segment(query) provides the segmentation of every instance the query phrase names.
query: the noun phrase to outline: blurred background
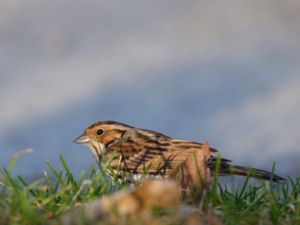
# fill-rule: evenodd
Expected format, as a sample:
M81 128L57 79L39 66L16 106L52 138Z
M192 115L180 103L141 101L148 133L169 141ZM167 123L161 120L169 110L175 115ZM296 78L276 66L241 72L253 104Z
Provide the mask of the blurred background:
M71 143L91 123L101 120L115 120L135 126L155 130L171 136L202 142L207 140L211 146L221 150L223 157L233 159L235 163L271 170L273 161L275 161L278 174L295 176L300 174L300 79L300 2L295 0L277 1L268 0L238 1L190 1L174 0L154 1L84 1L0 0L0 168L5 167L15 152L31 147L34 151L19 158L14 172L27 176L40 176L47 167L44 161L48 160L55 166L60 166L59 155L63 154L72 171L78 173L96 162L85 147Z

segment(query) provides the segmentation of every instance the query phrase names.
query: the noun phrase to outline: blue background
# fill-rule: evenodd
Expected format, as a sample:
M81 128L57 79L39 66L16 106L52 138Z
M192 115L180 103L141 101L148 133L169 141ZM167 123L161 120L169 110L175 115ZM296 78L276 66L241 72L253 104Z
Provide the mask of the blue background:
M95 163L88 150L71 142L90 124L100 120L115 120L135 126L155 130L175 137L203 142L207 140L211 146L221 150L223 157L233 159L235 163L267 169L271 169L273 161L277 161L277 172L282 175L300 175L300 117L300 25L299 2L290 0L281 2L255 0L251 1L133 1L42 1L38 0L18 1L2 0L0 7L0 166L5 167L14 153L29 147L35 151L19 158L14 173L30 176L40 175L47 169L45 161L49 160L54 166L59 166L59 154L63 155L73 171L78 172Z

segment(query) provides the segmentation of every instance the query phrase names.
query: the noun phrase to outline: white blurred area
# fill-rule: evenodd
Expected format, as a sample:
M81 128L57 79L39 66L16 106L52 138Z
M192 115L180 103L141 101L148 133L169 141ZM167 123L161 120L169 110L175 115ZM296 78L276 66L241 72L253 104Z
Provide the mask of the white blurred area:
M34 152L19 159L15 173L39 175L46 169L45 159L59 166L59 155L63 154L72 169L78 172L95 162L87 150L72 143L73 139L81 133L86 126L98 120L115 120L136 126L156 130L172 136L199 141L206 141L220 150L224 157L234 159L235 164L244 164L270 170L275 160L278 173L282 175L300 175L300 120L299 116L300 108L300 2L291 0L278 2L270 1L179 1L81 1L1 0L0 8L0 167L7 166L10 157L19 150L32 147Z

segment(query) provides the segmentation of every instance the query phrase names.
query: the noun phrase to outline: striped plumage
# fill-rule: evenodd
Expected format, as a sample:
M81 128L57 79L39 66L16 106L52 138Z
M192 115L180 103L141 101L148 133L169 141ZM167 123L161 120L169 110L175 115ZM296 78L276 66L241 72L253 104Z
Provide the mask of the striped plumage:
M166 176L175 169L190 156L196 151L201 151L203 144L191 141L176 139L154 131L137 128L121 123L113 121L102 121L93 124L85 129L84 133L73 142L86 145L92 151L93 155L101 161L102 155L115 157L111 164L113 168L128 172L132 174L141 174L147 172L148 174ZM280 181L285 179L265 171L246 167L231 165L229 160L225 159L221 159L220 172L221 175L232 174L244 176L249 174L253 177L267 179L273 178L274 181ZM212 169L216 166L216 158L212 155L207 162L208 167ZM210 148L211 153L217 153L216 149Z

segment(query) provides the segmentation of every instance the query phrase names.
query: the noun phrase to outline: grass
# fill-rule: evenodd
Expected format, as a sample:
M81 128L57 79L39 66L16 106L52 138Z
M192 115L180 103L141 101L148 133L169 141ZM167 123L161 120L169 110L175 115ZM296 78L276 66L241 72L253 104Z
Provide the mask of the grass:
M12 170L16 163L17 157L13 158L8 167L0 171L0 224L47 224L51 225L62 224L62 217L72 209L82 204L93 200L101 196L109 194L126 187L120 183L113 184L110 180L103 172L103 168L97 168L93 167L86 173L82 173L77 179L71 172L64 158L60 155L60 161L63 167L63 171L58 171L47 161L48 172L45 172L43 177L28 184L21 176L12 176ZM277 184L270 182L261 182L257 185L250 184L248 177L238 190L233 190L227 186L218 184L218 180L215 175L211 188L207 192L203 199L201 207L204 213L213 213L221 224L300 224L300 177L292 179L290 177L286 183ZM170 225L175 221L170 219ZM164 217L164 223L167 223Z

